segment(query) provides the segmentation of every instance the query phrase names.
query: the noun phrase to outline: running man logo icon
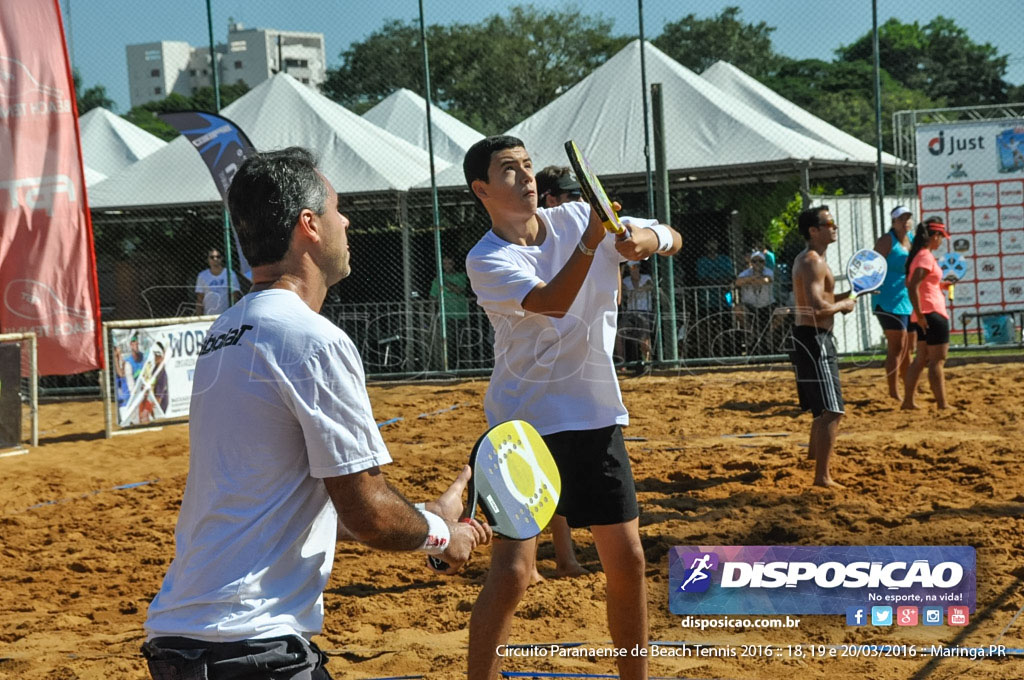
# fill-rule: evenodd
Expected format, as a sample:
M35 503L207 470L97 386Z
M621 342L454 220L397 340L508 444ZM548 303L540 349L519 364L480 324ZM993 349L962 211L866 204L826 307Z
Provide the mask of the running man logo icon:
M719 563L719 558L717 554L708 552L709 553L686 553L683 557L683 563L689 565L684 574L684 581L680 587L681 591L688 593L697 593L706 592L711 584L711 572L717 570Z

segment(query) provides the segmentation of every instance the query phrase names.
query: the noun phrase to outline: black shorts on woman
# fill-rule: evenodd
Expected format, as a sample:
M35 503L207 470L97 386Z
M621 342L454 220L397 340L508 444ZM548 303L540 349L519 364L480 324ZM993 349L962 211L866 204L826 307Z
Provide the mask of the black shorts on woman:
M924 342L930 346L948 344L950 339L950 329L949 320L944 316L937 312L929 312L924 315L927 321L928 326L927 330L922 329L916 322L911 322L909 330L915 332L917 337L917 342Z

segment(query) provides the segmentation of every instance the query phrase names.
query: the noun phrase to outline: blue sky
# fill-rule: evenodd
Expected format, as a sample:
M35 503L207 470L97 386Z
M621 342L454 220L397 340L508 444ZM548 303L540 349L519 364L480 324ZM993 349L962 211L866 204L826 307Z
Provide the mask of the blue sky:
M129 105L124 45L161 40L178 40L201 46L208 43L205 0L148 1L130 0L61 0L74 64L81 70L86 87L102 83L122 114ZM777 27L772 39L778 52L794 58L831 59L835 48L853 41L871 28L871 0L659 0L644 0L644 29L649 38L657 35L665 23L693 13L701 17L712 16L731 4L742 8L741 19ZM248 26L324 33L329 65L337 65L339 54L351 43L363 39L389 19L414 20L418 14L418 0L211 0L215 41L225 41L229 17ZM1024 32L1021 28L1021 0L878 0L879 24L892 16L904 22L918 21L923 24L940 14L954 19L977 42L989 42L1010 58L1007 80L1015 85L1024 82ZM423 0L428 23L474 22L517 3L494 0ZM630 0L587 0L577 5L614 20L616 34L638 34L637 3ZM552 0L534 0L533 5L544 8L563 8L569 3Z

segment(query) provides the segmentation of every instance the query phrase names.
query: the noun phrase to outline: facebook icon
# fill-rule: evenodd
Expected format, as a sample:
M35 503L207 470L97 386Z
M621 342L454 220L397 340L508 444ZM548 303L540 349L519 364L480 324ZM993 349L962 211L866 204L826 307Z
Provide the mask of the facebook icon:
M867 617L866 608L862 606L852 606L846 608L846 626L865 626Z

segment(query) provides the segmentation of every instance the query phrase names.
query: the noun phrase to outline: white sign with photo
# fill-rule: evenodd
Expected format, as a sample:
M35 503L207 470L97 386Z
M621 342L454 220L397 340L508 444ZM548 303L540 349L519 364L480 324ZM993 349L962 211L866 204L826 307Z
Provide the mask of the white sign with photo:
M186 418L189 412L195 364L204 339L212 321L201 321L155 327L111 330L112 356L112 368L117 406L117 420L120 427L149 424L156 421Z

